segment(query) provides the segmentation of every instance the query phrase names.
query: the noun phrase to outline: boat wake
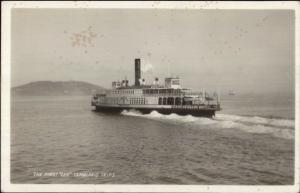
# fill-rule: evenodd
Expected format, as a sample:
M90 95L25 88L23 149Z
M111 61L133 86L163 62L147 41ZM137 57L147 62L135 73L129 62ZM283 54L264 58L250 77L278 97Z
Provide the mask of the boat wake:
M238 129L242 131L250 133L254 133L269 134L275 137L287 139L294 139L294 132L295 124L294 120L273 118L267 118L255 116L244 116L225 114L218 114L213 118L195 117L191 115L182 116L175 114L165 115L161 114L156 111L153 111L149 114L143 114L138 111L132 110L129 111L125 110L120 114L128 116L134 116L170 122L170 121L175 122L181 124L203 125L207 126L204 128L210 128L233 129Z

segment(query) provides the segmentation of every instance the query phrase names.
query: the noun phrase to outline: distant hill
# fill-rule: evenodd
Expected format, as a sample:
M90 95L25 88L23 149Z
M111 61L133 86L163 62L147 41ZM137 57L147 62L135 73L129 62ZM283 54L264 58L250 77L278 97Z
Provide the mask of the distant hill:
M12 95L29 96L52 96L73 95L90 95L95 92L100 92L106 89L104 89L104 88L96 85L85 82L77 81L35 81L37 82L33 82L12 88Z

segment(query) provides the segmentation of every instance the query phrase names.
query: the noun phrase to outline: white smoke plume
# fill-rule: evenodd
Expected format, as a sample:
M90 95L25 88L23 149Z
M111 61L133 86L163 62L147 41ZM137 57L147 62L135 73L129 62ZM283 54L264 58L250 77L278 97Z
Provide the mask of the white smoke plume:
M149 62L145 62L145 63L141 65L141 70L143 73L152 72L153 74L153 69L154 69L153 65Z

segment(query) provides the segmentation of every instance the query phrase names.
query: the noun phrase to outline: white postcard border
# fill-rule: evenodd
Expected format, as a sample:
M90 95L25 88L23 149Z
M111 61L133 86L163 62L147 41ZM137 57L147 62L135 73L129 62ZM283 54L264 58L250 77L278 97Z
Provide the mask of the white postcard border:
M189 1L185 2L162 2L158 1L154 2L125 2L121 1L109 2L91 2L85 1L65 2L51 1L41 2L34 1L28 2L21 1L17 2L2 2L1 6L2 16L1 24L3 29L1 35L1 87L1 169L2 173L1 178L1 183L2 191L7 192L299 192L299 128L300 124L299 115L300 106L299 79L300 72L299 57L299 8L300 4L297 2L256 2L252 1L248 2L233 2L235 1L225 2L211 1L193 2ZM197 10L206 9L262 9L266 10L275 9L290 9L295 11L296 19L295 31L296 36L295 47L295 81L296 95L295 138L295 185L252 186L220 185L122 185L78 184L65 185L61 184L51 184L47 185L39 184L11 184L10 181L10 70L10 63L11 55L10 51L11 17L11 8L92 8L115 9L119 8L146 9L193 9Z

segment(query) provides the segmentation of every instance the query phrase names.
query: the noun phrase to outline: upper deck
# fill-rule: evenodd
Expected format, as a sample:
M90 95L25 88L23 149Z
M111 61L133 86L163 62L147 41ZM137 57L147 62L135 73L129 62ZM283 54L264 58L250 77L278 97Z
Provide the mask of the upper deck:
M106 93L108 95L179 95L184 93L184 89L176 89L158 88L125 88L121 89L117 89L107 90Z
M114 96L129 95L134 95L139 96L137 95L154 96L158 96L156 95L163 96L167 96L174 95L172 96L197 95L203 95L206 93L204 92L198 92L192 91L189 89L185 89L179 88L181 89L167 88L149 88L143 87L145 88L127 88L117 89L107 90L105 94L108 95Z
M189 101L187 100L214 101L218 101L218 97L217 93L209 94L206 92L194 92L189 89L181 88L180 82L180 78L175 76L165 78L163 84L160 84L159 79L156 77L152 83L149 82L142 78L141 74L140 59L135 59L135 82L133 85L129 85L129 81L126 78L121 81L112 81L112 89L104 91L106 93L98 93L98 96L106 97L108 102L111 100L114 101L120 100L117 98L122 98L122 100L126 100L149 101L155 101L157 102L161 99L168 99L173 100L178 99Z

